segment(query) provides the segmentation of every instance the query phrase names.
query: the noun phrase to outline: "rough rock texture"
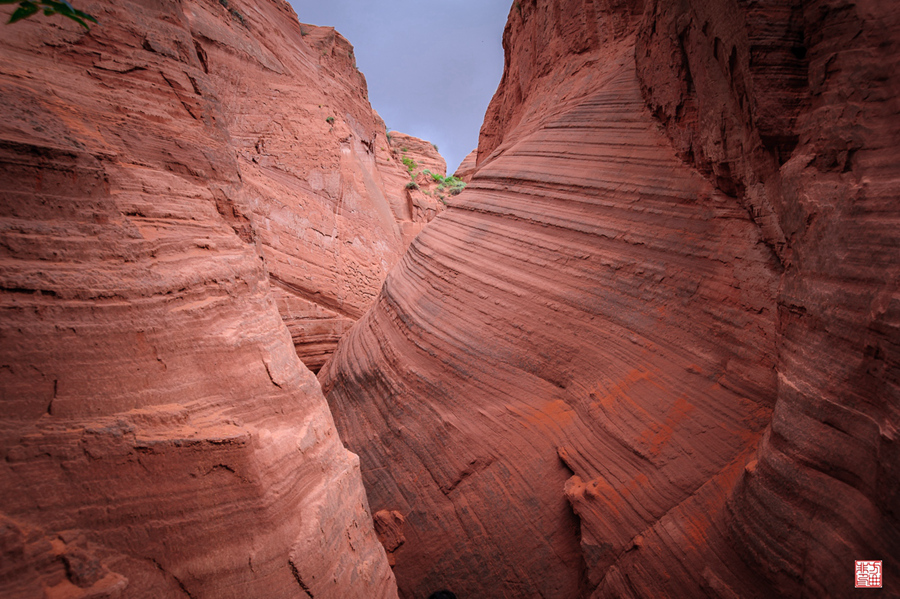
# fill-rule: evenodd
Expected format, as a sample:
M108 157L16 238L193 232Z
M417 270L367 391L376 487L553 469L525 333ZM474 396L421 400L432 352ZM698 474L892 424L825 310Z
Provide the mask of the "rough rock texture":
M437 147L432 143L413 136L392 130L391 134L391 144L395 152L399 152L402 156L406 156L415 161L418 165L417 171L427 170L442 176L446 175L447 168L445 159L440 155Z
M392 573L374 531L355 456L342 446L315 376L299 361L272 294L265 263L279 273L276 240L287 241L279 220L288 218L273 198L288 201L297 184L271 155L252 162L246 137L262 119L240 111L239 86L258 76L275 97L290 71L284 57L293 51L308 60L296 18L286 3L222 3L210 1L135 3L126 1L83 6L103 23L86 34L77 24L39 17L3 29L0 81L4 99L0 135L0 398L0 595L7 597L390 597L396 594ZM324 190L343 186L338 174L321 175ZM333 153L356 161L355 138L346 141L346 151ZM346 193L342 210L361 213L365 207L350 204ZM269 104L266 115L278 115L278 107Z
M478 151L476 148L466 156L454 173L454 175L468 184L471 180L473 178L476 166Z
M555 112L533 109L504 133L504 140L456 203L417 238L372 309L347 336L323 376L339 429L349 446L360 453L371 505L403 513L406 542L394 551L400 588L415 597L444 586L471 596L574 597L594 585L634 538L745 453L758 438L769 418L774 390L776 262L747 213L680 161L644 104L634 64L632 38L568 50L550 43L564 34L547 31L554 11L572 18L558 26L565 31L583 21L579 12L554 6L537 9L523 4L523 17L513 10L506 40L547 50L546 58L511 48L508 71L522 67L517 61L544 60L557 66L546 78L529 83L536 102L543 102L562 81L571 88L565 102L549 101Z
M408 243L412 241L425 225L441 212L446 204L442 194L438 189L439 184L432 174L444 177L446 173L446 162L432 143L410 135L395 131L390 131L391 147L395 158L403 165L405 175L402 181L404 194L413 223L405 228Z
M0 514L0 585L5 597L16 598L32 597L42 599L46 597L93 598L121 597L128 586L128 580L122 575L109 571L94 545L87 541L85 534L73 531L58 535L49 536L39 528L31 528Z
M395 563L394 553L398 547L405 543L406 539L402 532L402 530L405 519L400 512L394 511L381 510L375 513L373 517L376 533L380 541L384 547L388 555L389 563L393 566Z
M299 357L316 372L333 350L339 338L372 303L386 275L421 228L437 212L416 210L407 198L405 168L391 149L382 119L369 106L364 76L356 69L352 45L333 29L299 24L288 7L271 25L253 27L263 12L275 10L248 3L244 19L250 26L225 28L208 25L208 17L227 15L227 9L205 1L191 11L197 16L192 20L198 55L221 104L232 144L238 155L246 195L245 214L255 223L279 309L292 335Z
M900 18L895 9L878 2L813 1L804 3L738 2L724 7L732 19L722 19L719 3L694 2L691 6L650 5L638 48L642 79L650 105L659 114L678 150L751 213L768 244L777 251L784 268L778 295L778 385L775 412L760 447L727 498L694 511L707 517L673 535L662 522L647 539L646 552L623 559L599 596L652 595L666 588L686 592L698 584L730 588L737 596L770 596L767 587L785 596L855 596L849 566L856 559L884 559L886 596L900 596L900 455L897 438L900 414L900 206L897 202L896 153L900 143ZM667 585L656 575L684 559L677 547L686 535L697 535L706 525L709 546L699 554L710 566L700 574L686 570ZM742 563L763 581L733 569L734 563Z
M469 188L418 237L388 279L375 305L348 334L320 376L344 441L359 455L371 506L380 513L399 512L404 543L392 549L401 596L418 597L445 586L468 597L850 596L854 559L885 559L887 584L898 584L898 467L900 300L900 224L892 156L898 146L897 15L876 3L662 2L527 0L514 3L504 35L506 70L482 128L477 172Z

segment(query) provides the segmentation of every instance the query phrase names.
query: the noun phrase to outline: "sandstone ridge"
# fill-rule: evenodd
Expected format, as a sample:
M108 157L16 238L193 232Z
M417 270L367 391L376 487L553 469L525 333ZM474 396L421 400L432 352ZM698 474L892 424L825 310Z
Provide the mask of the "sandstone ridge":
M430 221L445 208L446 203L438 189L438 182L446 173L446 162L432 143L404 133L393 131L389 133L391 151L395 159L400 161L406 171L400 182L403 189L409 212L415 222L407 231L407 238L410 242L422 229L426 223Z
M418 237L388 278L374 305L344 339L320 376L343 440L358 454L373 511L393 515L387 544L402 595L419 596L444 586L469 597L851 596L854 559L885 559L885 580L900 578L897 470L900 232L893 187L898 130L897 15L870 2L587 2L522 0L513 4L504 36L506 69L481 131L475 174L468 189Z

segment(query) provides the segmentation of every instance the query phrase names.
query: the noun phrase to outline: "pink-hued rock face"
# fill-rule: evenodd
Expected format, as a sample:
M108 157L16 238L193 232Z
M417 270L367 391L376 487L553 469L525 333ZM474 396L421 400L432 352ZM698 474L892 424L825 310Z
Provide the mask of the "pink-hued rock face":
M340 88L329 65L343 61L338 38L319 67L320 47L307 45L292 11L281 2L232 2L227 10L220 2L92 3L85 7L102 22L87 34L75 24L37 18L2 29L0 80L4 98L0 128L0 398L0 595L7 597L396 597L396 589L385 553L375 535L355 456L342 447L316 378L299 360L278 309L309 283L338 308L360 312L402 245L389 201L365 192L377 160L360 145L379 128L374 118L359 123L348 98L365 105L361 78ZM328 112L307 107L321 127L307 133L291 118L293 88L311 73L320 73L321 100L335 115L334 131L329 133ZM329 165L300 173L296 153L319 150ZM366 231L369 250L357 252L351 230ZM345 271L325 262L323 248L330 244ZM321 271L306 268L316 246L320 251ZM278 280L290 289L274 296ZM345 282L351 271L360 281Z
M892 7L874 2L734 3L726 20L718 3L694 2L690 11L659 2L649 7L637 49L647 101L660 118L677 149L750 212L767 244L778 254L783 268L778 297L777 404L759 449L728 490L727 501L700 494L698 504L685 506L684 515L697 523L672 535L670 522L660 522L646 539L646 551L623 559L597 596L621 596L625 587L649 596L664 588L660 575L678 556L673 546L703 532L708 544L695 559L708 560L709 568L680 577L678 590L706 584L751 597L753 575L763 579L759 587L788 596L854 596L851 564L868 554L884 560L887 594L900 595L900 568L894 556L900 555L900 462L896 437L900 419L900 232L896 182L896 156L900 131L900 51L900 17Z
M900 233L894 156L899 138L897 15L875 4L811 3L793 8L766 2L595 2L515 1L504 36L506 71L482 127L477 170L469 188L414 241L373 306L344 339L320 376L344 442L359 455L372 510L404 518L391 520L392 558L401 593L419 597L444 586L464 596L527 597L850 596L854 559L885 559L886 579L899 580L898 475L900 292Z
M468 184L471 180L475 171L478 152L476 148L466 156L455 172L454 175Z
M446 174L446 162L432 143L397 131L391 131L389 135L393 159L403 165L403 176L397 181L391 181L391 185L402 189L407 208L407 212L412 222L403 223L404 239L408 245L425 225L444 209L448 193L438 189L439 185L433 174L442 177Z
M390 131L392 149L402 157L406 156L415 161L418 166L415 170L419 172L426 170L442 176L446 175L447 168L446 162L432 143L401 132Z
M408 200L406 168L391 148L383 122L369 105L364 76L356 69L352 45L333 29L297 23L290 9L266 2L260 8L251 3L247 9L279 13L278 25L261 31L211 26L206 11L218 16L222 7L190 6L189 14L204 68L219 100L241 172L245 197L244 211L257 227L262 252L279 309L290 331L300 358L315 372L330 355L340 337L373 302L389 269L396 263L412 239L438 210L420 211ZM409 138L431 150L431 143Z

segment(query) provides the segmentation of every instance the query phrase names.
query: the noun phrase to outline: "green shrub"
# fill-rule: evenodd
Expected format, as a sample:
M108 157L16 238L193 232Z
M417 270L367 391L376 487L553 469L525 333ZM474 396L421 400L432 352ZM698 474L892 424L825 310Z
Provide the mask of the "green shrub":
M335 117L331 116L330 116L326 118L326 122L330 124L333 124L335 121Z
M0 0L0 4L19 4L18 8L13 12L7 24L11 24L34 15L42 11L45 16L51 16L57 14L68 18L78 23L86 29L90 29L89 25L84 21L90 21L94 23L98 23L96 18L82 11L75 9L67 1L47 0Z
M406 166L409 173L412 173L414 169L418 167L418 165L415 161L408 157L404 156L402 159L403 164Z
M440 190L447 190L450 195L458 195L466 187L466 183L457 177L453 175L443 178L438 188Z
M417 183L413 181L411 181L406 184L405 188L408 189L419 189L419 187Z

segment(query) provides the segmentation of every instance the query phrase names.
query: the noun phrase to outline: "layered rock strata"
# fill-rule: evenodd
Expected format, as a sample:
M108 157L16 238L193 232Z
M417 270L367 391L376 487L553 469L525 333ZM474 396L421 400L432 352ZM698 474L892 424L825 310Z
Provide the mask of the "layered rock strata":
M471 180L473 178L476 167L478 151L475 149L466 156L454 173L454 175L468 184Z
M747 209L784 267L778 294L777 406L757 453L727 488L729 495L686 512L707 515L676 531L660 522L646 542L646 551L621 560L598 596L648 595L704 587L741 596L850 596L856 593L850 565L859 559L883 559L885 596L900 596L900 569L894 556L900 555L900 479L897 437L900 414L900 237L894 156L900 140L900 84L898 80L900 24L896 11L880 4L847 2L739 3L726 7L742 20L723 19L717 2L678 7L651 3L637 50L647 100L686 159ZM703 533L706 543L690 559L708 563L701 571L685 571L666 585L655 577L661 570L690 565L677 544Z
M342 334L371 305L387 273L411 241L437 211L417 210L408 199L406 168L392 149L382 120L369 105L365 78L356 68L353 47L332 28L298 24L289 6L247 4L244 24L222 29L212 19L230 12L212 3L200 3L189 11L199 58L221 105L232 145L236 151L246 194L245 214L255 224L275 297L302 361L316 372L332 352ZM419 145L431 145L412 137Z
M513 127L458 202L422 233L387 281L377 304L347 336L323 377L339 428L364 462L363 474L374 507L401 512L406 542L393 552L401 589L414 596L446 585L468 595L572 597L598 584L603 573L639 534L746 453L768 422L774 388L776 262L747 213L681 162L644 104L633 58L633 38L623 36L616 44L595 42L593 52L556 52L545 59L557 65L549 80L532 82L535 102L542 102L562 80L573 88L566 101L550 102L554 110L528 113ZM536 13L521 21L514 11L507 40L536 35L532 48L541 48L551 15ZM517 50L510 53L511 70L522 60L543 59Z
M321 378L343 439L359 454L371 506L392 524L387 540L402 596L421 596L445 586L467 597L850 596L854 559L885 559L888 580L899 554L897 462L900 232L890 156L897 144L896 17L886 8L848 3L588 2L514 2L504 36L506 69L482 130L476 173L468 189L415 240L371 309L345 337Z
M432 143L401 132L390 131L391 145L395 152L414 161L417 165L415 171L420 172L425 170L442 176L446 175L447 168L445 159L440 155L437 147Z
M4 29L0 77L4 98L0 137L0 386L3 408L0 423L0 595L7 597L396 597L395 582L372 524L356 458L342 446L315 376L299 361L271 288L294 258L275 251L298 231L313 237L313 212L334 223L351 214L384 223L385 241L399 238L387 200L382 215L372 216L360 187L340 195L343 183L336 169L305 179L321 182L321 194L291 195L301 187L285 162L262 151L294 138L263 137L256 162L248 154L265 110L273 126L294 127L278 117L280 95L296 64L315 65L319 50L309 50L291 8L281 2L165 2L153 4L125 2L85 5L102 23L87 33L76 24L35 18ZM335 130L347 139L333 158L362 162L357 126L371 134L376 122L353 126L350 110L336 115ZM333 190L342 215L304 205L311 218L300 220L298 207L282 205L323 195ZM273 97L256 99L256 113L238 95L255 80ZM371 286L387 266L365 254L371 274L359 275ZM330 229L321 232L320 244L353 245ZM350 263L355 250L342 247L337 256ZM400 252L398 248L380 247L387 257ZM353 170L363 182L369 167Z
M396 158L400 160L406 170L406 179L403 186L410 213L417 222L424 223L430 222L446 206L446 196L440 183L446 174L446 162L433 144L413 136L395 131L390 131L392 149ZM410 230L409 242L421 231L423 225Z

